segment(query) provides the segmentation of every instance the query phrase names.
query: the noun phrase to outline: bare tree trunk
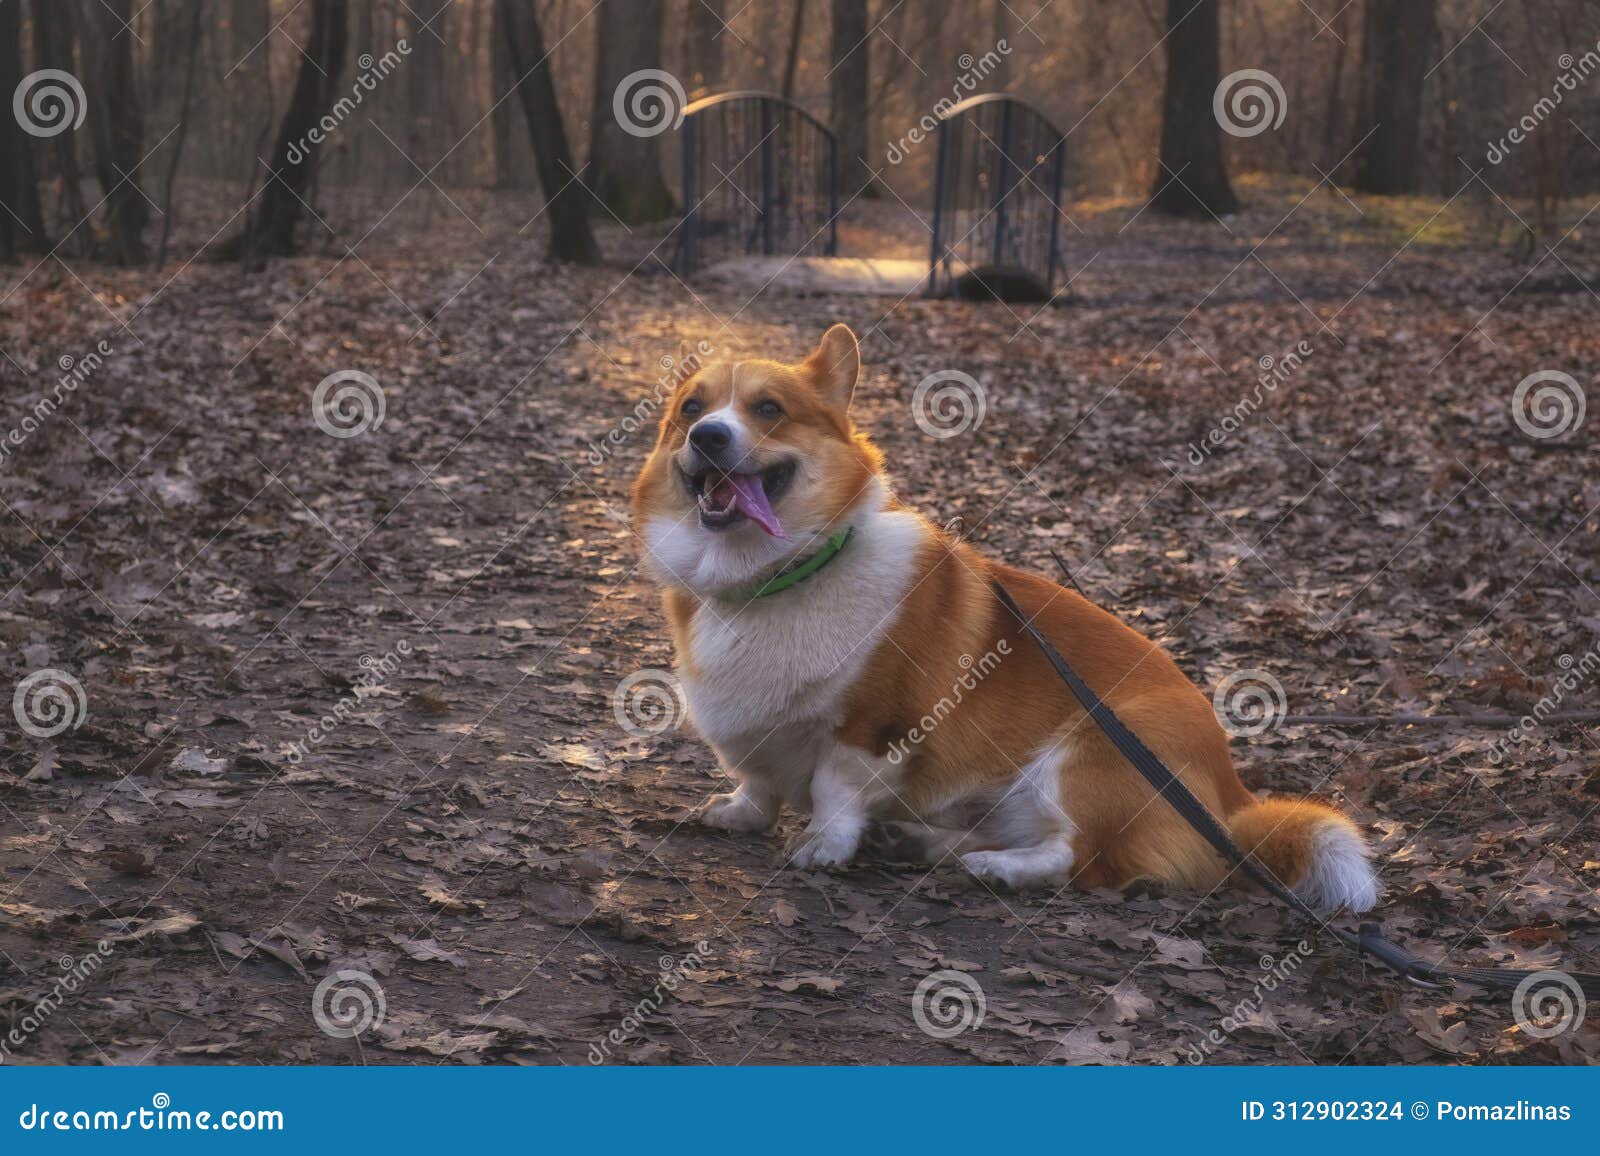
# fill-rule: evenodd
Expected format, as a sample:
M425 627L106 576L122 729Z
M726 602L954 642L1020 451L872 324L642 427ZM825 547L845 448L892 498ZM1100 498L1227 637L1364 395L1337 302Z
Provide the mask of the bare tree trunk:
M23 251L48 251L33 162L32 138L8 107L0 118L0 261L12 261ZM21 28L19 3L0 4L0 93L15 93L22 80Z
M262 65L259 69L263 93L260 104L265 110L249 154L247 193L243 203L247 206L256 204L259 189L271 171L260 160L272 135L274 124L272 113L277 104L269 53L263 52L261 56ZM247 214L246 223L239 236L218 251L225 257L234 256L246 261L250 259L250 218ZM256 9L262 16L270 16L270 10ZM271 34L264 32L263 37Z
M1457 52L1439 70L1441 97L1450 100L1451 114L1447 122L1452 126L1444 155L1459 181L1471 170L1459 167L1464 161L1472 170L1479 167L1486 142L1495 142L1509 123L1508 83L1511 65L1504 54L1486 35L1468 35ZM1507 159L1491 145L1496 171L1483 173L1483 179L1470 181L1462 197L1478 211L1480 238L1498 249L1509 226L1513 239L1531 247L1538 239L1526 226L1526 219L1505 213L1487 182L1503 188L1510 173L1498 164ZM1547 122L1540 130L1539 136L1556 124Z
M699 95L715 89L723 80L724 68L725 40L730 34L724 28L725 0L688 0L688 14L684 23L683 56L690 95Z
M377 193L389 187L382 177L388 162L395 157L393 148L369 125L347 135L342 144L341 153L352 184L358 183ZM376 9L377 0L354 0L352 45L358 61L364 52L380 58L395 39L392 22L387 23L380 39ZM409 187L412 181L408 180L403 187Z
M873 72L871 80L873 91L869 107L876 112L880 125L886 114L898 124L903 120L897 104L908 99L910 107L916 107L919 99L911 90L917 83L928 79L920 73L909 81L908 58L920 60L937 58L929 55L929 46L939 40L937 23L925 19L925 13L916 7L912 0L907 0L885 13L881 26L886 38L900 45L905 51L888 54ZM916 29L915 35L908 32L908 26Z
M1423 85L1437 34L1435 0L1365 0L1363 27L1363 115L1358 125L1358 138L1365 138L1356 158L1354 186L1359 191L1376 194L1405 194L1419 191L1421 170L1421 130Z
M517 103L510 94L515 78L512 73L507 37L503 33L506 16L503 10L513 0L493 0L491 25L489 31L490 57L490 98L493 105L491 117L494 169L494 188L505 189L515 187L514 150L514 132Z
M106 208L109 248L107 259L121 265L143 264L147 258L142 233L149 219L149 205L138 178L143 151L143 122L134 75L133 32L127 28L134 15L131 0L80 0L79 15L85 17L82 26L93 33L84 43L92 60L88 62L90 113L96 158L96 170Z
M413 162L427 172L447 145L448 133L441 127L449 109L445 93L448 45L440 40L447 36L446 23L451 13L445 8L435 16L431 6L412 4L413 12L401 11L409 28L408 39L413 47L406 74L407 114L403 136L400 140L410 160L395 155L404 183L409 184L417 178L411 167ZM431 213L433 191L430 187L423 202L425 223ZM454 183L445 171L434 177L442 186ZM444 163L447 169L460 150Z
M953 59L952 37L960 34L950 27L950 22L939 19L938 0L909 0L896 12L903 12L915 6L912 18L925 31L921 43L912 52L919 58L947 62ZM907 78L915 93L911 117L918 117L925 110L934 106L938 100L951 94L948 75L935 75L935 70L924 69ZM904 73L904 62L898 53L891 53L888 66L879 71L886 73ZM880 86L879 95L887 97L889 90L886 86ZM1091 59L1098 63L1105 59L1095 54Z
M309 135L331 108L343 66L348 32L348 0L312 0L309 36L293 92L281 122L268 173L264 178L258 206L242 232L220 250L226 256L247 260L256 255L292 255L295 250L295 230L324 147Z
M209 148L198 149L196 159L212 179L236 180L247 174L246 183L253 188L262 169L261 157L276 125L275 106L262 96L270 98L274 90L270 67L270 40L277 40L270 0L229 0L227 21L210 21L211 46L216 54L215 79L209 102L221 105L222 130L208 141Z
M1334 57L1331 69L1324 111L1323 138L1321 151L1325 166L1329 171L1337 163L1343 150L1339 143L1346 138L1341 129L1346 105L1343 89L1344 70L1348 53L1349 21L1347 8L1341 8L1333 19L1332 34L1335 40Z
M838 140L840 194L846 201L860 194L875 195L876 190L870 190L873 170L869 161L869 115L870 45L867 0L831 0L830 119Z
M135 10L141 12L148 8L153 29L144 34L144 44L135 46L144 55L140 62L148 107L153 119L160 119L167 107L178 94L174 88L179 80L176 69L158 66L169 59L173 46L186 43L188 26L192 15L190 0L141 0L135 4Z
M993 91L1004 91L1010 86L1010 52L1000 52L1000 45L1006 45L1010 50L1016 47L1009 42L1012 35L1013 13L1007 0L993 0L992 17L992 37L995 51L999 58L999 65L988 75Z
M663 0L600 0L598 7L596 68L590 126L588 184L598 198L621 220L628 224L658 220L673 213L676 204L663 178L658 135L629 131L614 111L614 99L629 77L642 71L660 70ZM626 85L625 100L644 87L656 87L655 81L643 80ZM677 110L668 108L663 115L674 117Z
M188 56L177 129L164 187L162 207L162 226L155 264L158 271L164 265L173 221L173 200L176 177L187 136L202 29L201 22L206 0L189 0L191 7L191 20L187 35Z
M515 83L527 123L550 224L549 254L552 259L587 265L600 263L600 253L588 220L585 191L578 181L537 15L530 4L516 4L509 0L502 4L503 28Z
M1166 68L1159 163L1150 203L1157 211L1180 217L1220 216L1237 210L1237 202L1228 179L1221 146L1220 127L1213 111L1213 98L1220 81L1219 0L1166 0Z
M1539 238L1550 236L1564 191L1569 151L1565 130L1569 118L1552 116L1532 137L1533 219L1531 234L1524 239L1530 256L1538 244ZM1529 45L1541 45L1540 28L1549 24L1548 14L1536 11L1530 6L1523 9L1527 39Z
M92 256L95 248L93 230L79 227L89 212L84 197L77 151L78 133L65 131L52 138L49 158L53 161L60 192L56 214L58 222L65 221L73 240L72 249L80 256ZM70 7L46 0L41 0L33 5L35 67L57 69L75 74L77 70L74 60L74 32Z
M793 5L789 40L787 48L782 81L781 95L787 100L793 100L797 67L803 31L806 0L793 0Z

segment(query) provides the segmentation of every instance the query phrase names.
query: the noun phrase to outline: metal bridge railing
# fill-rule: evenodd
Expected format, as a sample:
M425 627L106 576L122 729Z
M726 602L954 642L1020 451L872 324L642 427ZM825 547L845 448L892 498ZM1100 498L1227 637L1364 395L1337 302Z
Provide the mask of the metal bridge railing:
M683 111L681 175L684 212L672 261L673 270L684 276L719 260L748 255L833 255L837 252L838 150L836 137L824 124L797 105L769 92L742 91L715 95L689 104Z
M941 112L934 189L933 229L928 286L930 296L1025 298L1048 300L1054 295L1060 268L1060 225L1066 154L1065 136L1033 105L1004 93L971 97Z

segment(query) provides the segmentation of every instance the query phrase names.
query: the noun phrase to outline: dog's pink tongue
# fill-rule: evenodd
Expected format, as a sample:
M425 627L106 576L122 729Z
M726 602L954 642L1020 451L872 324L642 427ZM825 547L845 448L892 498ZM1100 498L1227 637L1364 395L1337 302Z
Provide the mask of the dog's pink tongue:
M729 480L734 488L738 507L772 537L785 537L780 523L767 498L759 475L749 474L734 474L729 476Z

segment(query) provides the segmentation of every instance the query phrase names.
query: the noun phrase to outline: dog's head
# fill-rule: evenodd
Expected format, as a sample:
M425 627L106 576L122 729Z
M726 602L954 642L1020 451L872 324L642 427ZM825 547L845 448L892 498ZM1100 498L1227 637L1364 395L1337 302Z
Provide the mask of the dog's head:
M865 501L883 502L880 454L852 425L848 412L860 369L859 343L847 326L835 324L807 358L796 365L753 359L709 365L683 383L666 403L656 444L633 487L633 522L645 540L650 562L660 580L706 594L737 585L772 566L816 548L821 537L842 527Z

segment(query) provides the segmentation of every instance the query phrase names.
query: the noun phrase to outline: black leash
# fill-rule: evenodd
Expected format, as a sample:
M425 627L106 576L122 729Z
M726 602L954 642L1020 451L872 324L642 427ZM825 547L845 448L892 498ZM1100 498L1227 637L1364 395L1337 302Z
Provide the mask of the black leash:
M1234 841L1218 819L1075 672L1062 656L1025 615L1002 584L996 579L993 584L997 597L1036 644L1085 711L1153 789L1187 821L1229 864L1244 871L1270 894L1359 954L1371 956L1412 984L1429 989L1444 988L1459 980L1484 986L1515 989L1525 980L1548 972L1525 969L1483 968L1451 968L1429 963L1382 936L1377 922L1363 922L1355 934L1325 924L1314 909ZM1600 999L1600 974L1565 972L1589 998Z

